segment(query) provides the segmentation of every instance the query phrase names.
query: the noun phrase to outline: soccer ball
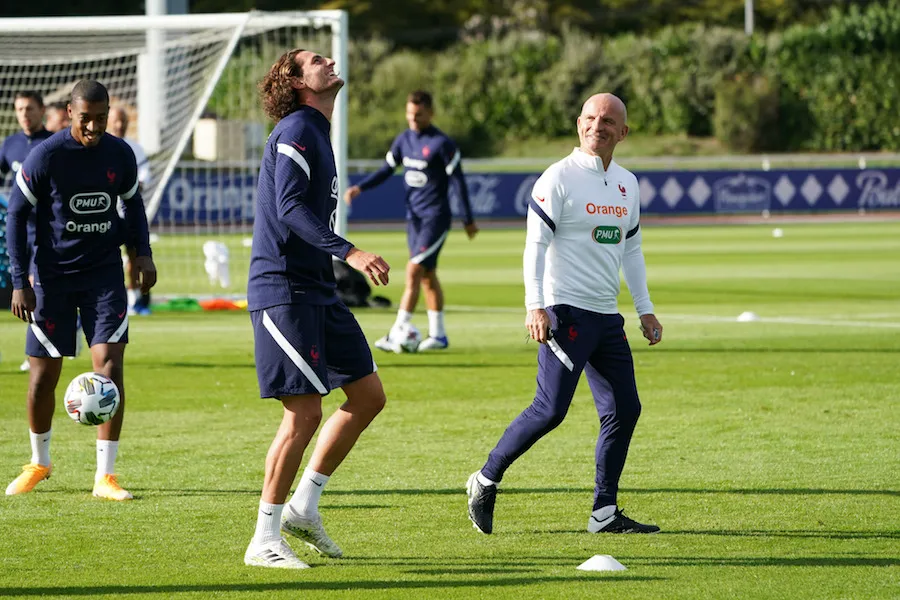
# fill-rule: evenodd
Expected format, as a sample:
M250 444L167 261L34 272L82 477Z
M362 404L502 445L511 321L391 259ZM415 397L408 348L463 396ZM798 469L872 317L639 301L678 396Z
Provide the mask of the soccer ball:
M421 333L415 325L408 323L397 332L396 333L396 342L402 352L413 353L417 352L419 344L422 340Z
M64 401L67 414L76 422L86 425L100 425L110 420L115 414L121 402L121 398L118 388L112 380L101 374L90 372L86 372L75 377L69 384L65 392Z

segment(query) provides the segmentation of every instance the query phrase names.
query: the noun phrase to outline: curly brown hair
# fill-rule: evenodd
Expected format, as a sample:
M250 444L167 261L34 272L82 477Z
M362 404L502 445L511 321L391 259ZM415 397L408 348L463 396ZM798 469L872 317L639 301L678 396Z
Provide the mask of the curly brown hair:
M296 48L285 53L275 62L258 86L265 114L276 123L299 108L300 104L297 92L290 84L290 77L302 77L302 70L296 62L296 56L304 49Z

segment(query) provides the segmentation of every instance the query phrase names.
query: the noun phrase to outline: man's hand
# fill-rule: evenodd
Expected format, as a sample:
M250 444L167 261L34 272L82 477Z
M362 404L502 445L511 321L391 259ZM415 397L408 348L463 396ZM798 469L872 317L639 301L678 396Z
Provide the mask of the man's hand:
M549 339L550 323L550 319L545 309L534 309L528 311L525 322L525 326L529 333L532 339L540 343L546 343Z
M389 274L390 267L386 261L380 256L360 250L354 247L346 255L345 260L350 266L368 276L374 285L387 285L389 281Z
M657 344L661 341L662 337L663 328L653 313L644 315L640 316L641 326L641 331L644 337L649 340L651 346Z
M470 223L465 225L464 226L465 232L470 240L475 237L479 230L477 226L474 221Z
M147 294L157 281L157 273L155 265L151 257L147 256L139 256L134 259L133 269L138 276L138 280L132 283L140 282L140 289L142 294Z
M34 290L30 286L22 289L14 289L12 293L11 306L11 312L19 319L27 323L33 323L33 313L36 307L36 299Z
M356 197L360 195L362 191L360 187L356 185L350 187L345 191L344 198L345 203L349 206Z

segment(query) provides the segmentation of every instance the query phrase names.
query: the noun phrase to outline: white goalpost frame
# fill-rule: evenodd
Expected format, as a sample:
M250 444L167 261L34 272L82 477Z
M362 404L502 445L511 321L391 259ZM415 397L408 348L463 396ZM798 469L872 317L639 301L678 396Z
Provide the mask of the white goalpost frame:
M234 28L233 34L196 106L167 163L160 182L147 204L148 218L155 216L167 184L215 87L246 27L252 20L255 25L268 25L273 28L289 25L308 26L317 29L328 25L332 32L332 57L342 78L348 83L348 14L340 10L322 10L324 11L268 12L253 11L246 13L137 16L18 18L0 18L0 33L31 33L54 34L104 32L111 33L129 31L149 33L155 31L184 31L211 28ZM340 235L346 235L346 207L340 199L347 184L347 85L338 95L333 116L331 134L339 184L339 194L335 230ZM139 100L151 97L148 92L139 90ZM142 87L153 83L144 80ZM148 112L154 113L152 106Z

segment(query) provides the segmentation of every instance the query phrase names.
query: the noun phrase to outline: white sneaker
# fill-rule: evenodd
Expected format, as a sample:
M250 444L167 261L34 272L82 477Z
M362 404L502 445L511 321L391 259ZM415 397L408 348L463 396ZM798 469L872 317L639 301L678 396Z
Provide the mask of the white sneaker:
M325 531L322 522L321 516L318 514L313 518L302 517L293 512L290 507L286 507L282 518L281 527L282 531L300 539L308 546L319 553L332 558L339 558L344 554L341 550Z
M28 358L26 357L24 361L20 364L19 369L19 370L23 372L27 372L30 371L30 362Z
M244 561L245 565L274 568L295 569L306 569L311 567L298 558L284 540L284 538L256 545L252 539L245 553Z
M399 342L393 341L392 342L390 334L389 334L377 340L374 344L376 348L386 352L390 352L398 354L403 354L403 349Z
M422 352L436 350L441 350L446 349L449 345L448 339L446 336L436 337L429 336L418 344L418 352Z

